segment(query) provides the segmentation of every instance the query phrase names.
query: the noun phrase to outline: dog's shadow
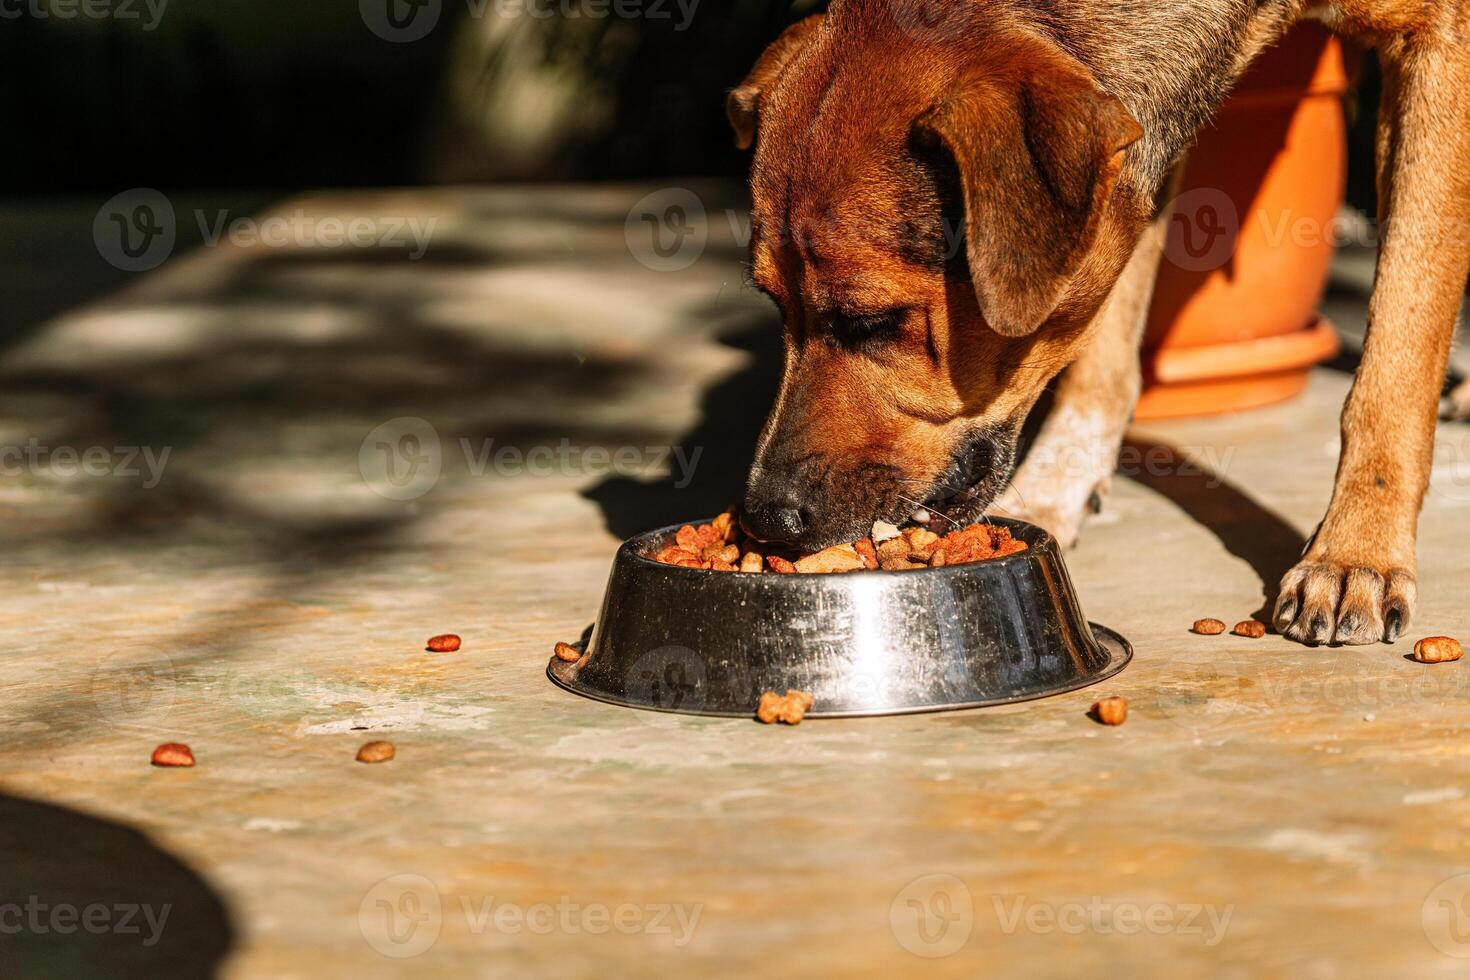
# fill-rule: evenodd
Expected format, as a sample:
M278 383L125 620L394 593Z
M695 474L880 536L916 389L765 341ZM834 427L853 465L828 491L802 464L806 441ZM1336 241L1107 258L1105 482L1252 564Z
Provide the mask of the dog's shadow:
M626 476L611 476L582 493L602 509L609 532L622 539L660 526L711 517L741 499L749 467L764 420L777 394L783 355L780 322L774 311L766 314L751 312L715 336L720 343L747 352L750 358L743 368L708 388L703 396L700 422L675 445L668 476L647 481Z
M1126 457L1148 461L1150 465L1122 468L1118 474L1169 499L1192 519L1212 532L1229 552L1247 563L1261 580L1263 606L1252 615L1269 625L1278 595L1280 577L1299 559L1308 541L1295 527L1219 474L1184 456L1173 446L1130 436L1123 445Z

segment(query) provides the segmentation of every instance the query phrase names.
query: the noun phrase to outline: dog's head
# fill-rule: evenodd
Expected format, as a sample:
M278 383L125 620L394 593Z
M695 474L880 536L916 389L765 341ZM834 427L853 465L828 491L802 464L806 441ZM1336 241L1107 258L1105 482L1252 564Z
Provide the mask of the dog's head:
M787 360L780 392L759 444L744 503L747 528L757 536L813 548L863 536L877 518L898 523L922 504L961 521L974 520L1004 487L1013 465L1020 425L1048 382L1075 356L1089 323L1124 265L1139 223L1138 203L1116 189L1125 151L1142 129L1117 100L1101 91L1081 64L1043 35L992 21L940 39L907 32L891 14L910 0L835 0L829 12L796 24L771 46L726 103L738 146L753 145L751 278L778 303L784 318Z

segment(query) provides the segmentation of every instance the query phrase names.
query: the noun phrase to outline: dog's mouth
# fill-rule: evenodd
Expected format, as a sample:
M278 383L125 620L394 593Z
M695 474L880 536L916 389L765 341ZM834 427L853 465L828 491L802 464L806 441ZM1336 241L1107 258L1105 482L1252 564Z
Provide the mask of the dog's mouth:
M1017 450L1017 435L1010 426L992 426L978 431L967 438L955 452L947 469L937 477L929 493L922 501L922 506L913 511L914 516L937 515L946 523L964 526L978 521L986 509L1003 491L1009 480L1015 465Z

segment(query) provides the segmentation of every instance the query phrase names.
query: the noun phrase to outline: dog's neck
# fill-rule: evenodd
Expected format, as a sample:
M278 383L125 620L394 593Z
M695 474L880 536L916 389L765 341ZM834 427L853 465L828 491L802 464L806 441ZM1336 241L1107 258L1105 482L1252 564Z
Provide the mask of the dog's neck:
M1145 135L1130 153L1123 179L1145 195L1152 195L1257 53L1280 37L1302 13L1304 0L1192 0L1176 3L1153 0L1042 0L1006 6L1055 40L1091 70L1101 86L1120 100L1143 126Z

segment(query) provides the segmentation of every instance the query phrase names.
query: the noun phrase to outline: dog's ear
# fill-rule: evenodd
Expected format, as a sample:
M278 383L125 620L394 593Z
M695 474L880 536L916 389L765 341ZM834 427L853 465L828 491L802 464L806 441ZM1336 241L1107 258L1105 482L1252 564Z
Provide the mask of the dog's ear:
M981 310L992 330L1009 337L1033 332L1055 312L1068 285L1096 237L1100 214L1111 194L1127 147L1143 135L1142 128L1117 99L1102 91L1081 64L1054 46L1036 41L1006 65L979 67L948 100L915 120L916 136L921 143L942 143L957 165L965 211L967 258Z
M823 14L814 14L788 27L762 54L744 81L730 92L726 100L726 113L735 134L735 145L739 150L749 149L754 142L759 119L761 97L774 83L786 66L806 43L822 21Z

